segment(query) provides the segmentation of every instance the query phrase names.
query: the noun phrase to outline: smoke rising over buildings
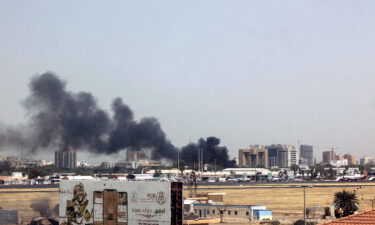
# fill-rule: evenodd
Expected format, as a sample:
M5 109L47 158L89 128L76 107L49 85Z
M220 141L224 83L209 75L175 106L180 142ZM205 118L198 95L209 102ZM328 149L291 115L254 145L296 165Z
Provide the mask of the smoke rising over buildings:
M83 148L96 153L112 154L124 149L132 150L147 149L151 151L151 158L156 159L164 158L169 159L175 158L176 153L175 148L166 137L166 136L156 118L144 118L139 121L135 121L131 109L119 98L115 99L112 105L113 115L112 119L109 114L98 106L95 98L91 93L83 92L75 93L71 92L66 89L66 82L61 79L57 75L47 72L33 78L30 83L30 87L31 95L25 100L24 105L28 113L30 120L28 126L22 129L10 128L2 128L0 136L1 145L8 145L23 148L27 148L33 151L54 147L63 148L72 147L78 149Z
M64 149L71 147L78 150L85 149L94 153L109 154L116 153L124 149L136 151L141 150L149 151L152 159L177 159L177 148L169 141L156 118L144 118L139 121L134 120L133 111L127 106L120 97L113 100L111 115L99 107L95 98L91 93L85 92L74 93L66 89L66 82L53 73L47 72L32 78L29 85L31 94L24 102L24 106L28 112L29 124L21 128L11 128L4 126L0 126L0 146L10 146L33 151L51 149L49 150ZM198 145L189 145L183 148L183 154L194 153L195 149L199 146L207 149L205 157L206 161L217 159L218 165L228 163L228 155L226 147L218 147L219 139L212 137L204 141L200 140ZM193 149L191 153L189 149Z
M234 167L235 163L235 160L229 160L228 149L224 146L220 146L220 139L215 137L209 137L205 139L199 139L198 143L191 143L186 146L182 148L181 157L186 165L192 166L197 160L200 149L203 154L203 164L211 164L211 165L215 163L220 166L227 167Z

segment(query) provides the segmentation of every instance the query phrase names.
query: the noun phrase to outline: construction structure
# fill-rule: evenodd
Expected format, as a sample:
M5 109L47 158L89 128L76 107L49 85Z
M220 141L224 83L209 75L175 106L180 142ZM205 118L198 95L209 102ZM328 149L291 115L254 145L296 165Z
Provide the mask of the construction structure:
M60 224L65 225L78 224L109 225L147 225L151 224L160 225L182 225L183 221L182 214L182 183L178 182L152 182L130 181L111 181L95 180L91 181L83 180L62 180L60 183L60 197L59 212Z
M255 146L251 146L247 149L240 149L239 152L239 166L242 167L261 167L268 168L268 150L262 146L254 145Z

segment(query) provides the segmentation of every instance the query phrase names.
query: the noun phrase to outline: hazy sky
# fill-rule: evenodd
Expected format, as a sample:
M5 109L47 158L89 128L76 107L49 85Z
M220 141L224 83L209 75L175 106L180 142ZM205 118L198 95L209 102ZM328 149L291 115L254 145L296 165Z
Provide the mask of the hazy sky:
M253 144L285 143L297 145L298 141L314 145L316 157L321 158L321 152L331 146L339 147L338 153L353 153L359 157L366 155L374 156L375 144L375 1L227 1L151 1L0 1L0 123L16 125L27 120L25 112L20 103L28 94L28 83L32 76L49 70L56 73L68 82L68 89L75 91L88 91L93 93L102 107L109 110L112 99L119 96L134 110L136 117L152 116L157 117L169 138L176 146L182 146L201 137L216 136L229 148L232 156L237 156L238 149Z

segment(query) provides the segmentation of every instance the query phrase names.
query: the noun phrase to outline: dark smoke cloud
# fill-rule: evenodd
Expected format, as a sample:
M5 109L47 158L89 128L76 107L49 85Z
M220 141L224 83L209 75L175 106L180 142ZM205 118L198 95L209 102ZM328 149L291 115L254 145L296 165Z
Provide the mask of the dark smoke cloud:
M176 149L167 138L156 118L144 118L139 121L134 120L134 115L129 106L125 104L121 98L116 98L113 102L111 115L99 107L95 98L92 94L85 92L74 93L66 90L66 82L62 80L56 75L50 72L46 72L33 78L29 85L31 94L24 102L30 121L29 126L13 128L0 125L0 147L6 145L34 151L40 150L72 147L76 149L85 149L93 153L112 154L125 149L134 151L143 150L148 150L152 159L167 159L174 160L178 157ZM204 148L204 161L209 163L216 159L217 165L228 166L232 165L232 161L229 161L228 150L224 147L219 146L220 140L214 137L210 137L205 140L201 138L197 144L190 144L182 148L182 158L189 164L197 161L197 148Z
M50 199L46 198L41 198L43 199L36 199L32 201L31 207L35 213L36 212L39 213L40 216L45 217L58 216L58 206L57 204L54 208L50 208L50 203L51 203Z
M176 149L166 137L166 136L156 118L143 118L139 122L134 120L132 110L119 98L115 99L112 104L113 114L113 118L105 111L98 107L96 100L91 94L86 92L72 93L66 89L66 82L62 80L55 74L48 72L33 78L30 83L30 88L31 94L25 101L24 105L28 112L30 119L30 124L28 129L19 129L3 128L0 132L0 142L4 145L10 145L24 148L26 147L33 151L54 147L63 148L72 147L78 149L83 148L95 153L112 154L124 149L133 150L139 150L146 149L150 151L152 159L174 159L176 155Z
M203 152L203 163L213 165L216 159L216 165L220 167L235 167L235 160L229 160L228 149L224 146L220 146L220 139L215 137L209 137L205 139L202 138L198 140L198 143L191 143L186 146L182 148L181 157L185 164L194 167L194 165L197 161L198 157L198 151L200 148Z

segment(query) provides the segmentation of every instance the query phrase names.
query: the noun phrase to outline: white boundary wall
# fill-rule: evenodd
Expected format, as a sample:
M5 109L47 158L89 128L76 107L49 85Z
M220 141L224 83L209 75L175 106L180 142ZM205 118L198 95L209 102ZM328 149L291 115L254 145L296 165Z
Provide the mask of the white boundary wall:
M87 224L103 224L103 206L104 208L103 200L96 196L94 201L94 192L104 192L104 190L115 190L119 193L126 193L127 197L127 206L117 205L118 215L117 220L118 224L137 225L167 225L171 224L171 183L169 182L114 181L86 180L62 180L60 183L60 201L59 210L60 224L68 224L68 214L70 214L70 223L74 225L78 224L82 225Z

